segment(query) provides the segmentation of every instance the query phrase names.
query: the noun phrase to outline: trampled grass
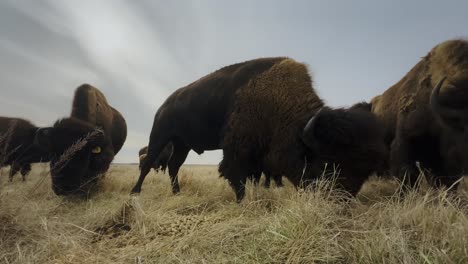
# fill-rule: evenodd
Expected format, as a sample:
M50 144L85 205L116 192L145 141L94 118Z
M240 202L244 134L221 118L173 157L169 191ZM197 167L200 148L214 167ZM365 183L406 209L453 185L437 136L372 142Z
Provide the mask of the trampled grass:
M171 193L168 176L151 172L148 176L140 196L130 196L129 192L136 181L138 170L137 165L113 165L103 181L101 191L88 200L56 197L51 190L47 164L33 166L33 171L24 183L18 176L10 183L5 168L0 177L0 263L468 263L468 179L463 181L456 199L442 191L435 191L427 188L407 194L403 199L394 194L398 187L396 181L372 178L364 187L357 199L347 199L346 195L323 188L312 192L298 192L289 183L283 188L265 188L248 184L246 199L240 204L235 203L234 193L225 181L219 178L215 166L183 166L180 173L181 193L175 196Z

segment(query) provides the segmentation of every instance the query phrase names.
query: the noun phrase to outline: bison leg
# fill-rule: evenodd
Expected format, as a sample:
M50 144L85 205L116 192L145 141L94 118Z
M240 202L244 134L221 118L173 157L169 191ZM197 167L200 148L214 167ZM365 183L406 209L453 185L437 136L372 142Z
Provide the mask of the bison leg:
M253 182L256 187L259 183L261 178L262 172L260 171L261 172L256 172L252 175L253 177Z
M273 178L275 182L277 187L282 187L284 186L282 182L282 176L278 175L274 175Z
M270 188L271 182L271 175L269 173L265 173L265 178L264 187L266 188Z
M26 174L27 176L30 172L31 170L31 164L27 163L29 164L23 164L22 168L21 166L21 170L22 180L25 181L26 179Z
M429 178L427 178L427 180L432 187L440 189L441 187L449 188L451 187L450 191L456 191L458 187L459 183L459 180L463 177L462 173L457 175L447 175L445 176L435 175Z
M165 164L161 166L161 171L162 169L163 174L165 174L167 166L166 164Z
M245 196L245 187L247 175L247 173L241 169L239 169L236 165L235 168L231 168L227 171L226 176L229 180L230 184L234 191L236 196L236 200L238 204L241 202Z
M141 167L140 171L140 175L136 184L132 189L131 192L133 194L137 194L141 192L141 188L145 178L148 173L150 172L151 168L152 168L150 163L148 162L144 162Z
M396 177L403 180L404 186L415 189L418 177L418 173L416 165L416 160L411 159L410 149L410 145L409 140L402 139L401 137L397 137L393 142L391 148L390 160L391 164L391 173Z
M17 163L12 163L10 167L9 178L10 183L12 181L14 176L19 172L21 168L19 164Z
M171 180L172 190L174 194L175 194L181 191L180 190L178 178L178 172L180 168L185 161L188 154L190 150L191 149L182 144L174 142L174 149L171 158L168 163L169 175Z
M243 166L249 162L243 162L238 159L229 158L231 157L225 153L227 152L224 150L224 156L223 160L220 165L219 170L220 168L220 174L229 181L230 186L232 187L235 193L237 203L240 203L243 199L245 195L245 186L247 178L249 174L248 172L249 170Z
M357 170L345 171L343 170L340 175L339 179L337 181L337 188L345 191L352 195L352 197L356 197L365 182L370 174L370 172Z
M427 182L434 188L439 189L444 187L446 188L450 188L449 190L453 192L457 190L460 180L463 176L463 171L459 163L455 163L453 159L446 161L442 170L437 170L437 168L432 171L432 174L429 173L425 174Z
M443 170L435 170L431 178L430 175L426 175L426 179L433 187L438 188L444 187L449 188L451 187L450 191L456 191L458 187L460 180L463 176L463 154L458 147L453 147L443 152Z
M144 159L140 169L140 174L137 182L130 192L133 194L137 194L141 192L141 188L145 178L150 171L157 157L164 147L166 143L166 142L162 141L157 143L154 149L154 151L148 152L148 156Z
M237 179L232 182L231 183L236 195L236 202L239 203L242 201L245 196L245 185L246 183L245 178L240 178L242 179Z

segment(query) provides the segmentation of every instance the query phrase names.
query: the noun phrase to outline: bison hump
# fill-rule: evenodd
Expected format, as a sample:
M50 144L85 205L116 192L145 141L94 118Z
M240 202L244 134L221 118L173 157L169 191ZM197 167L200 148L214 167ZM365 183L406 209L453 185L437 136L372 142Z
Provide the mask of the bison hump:
M101 123L108 123L105 121L112 121L112 110L108 104L106 99L103 93L98 89L88 84L83 84L76 89L73 101L72 111L71 116L90 123L97 125L104 125Z

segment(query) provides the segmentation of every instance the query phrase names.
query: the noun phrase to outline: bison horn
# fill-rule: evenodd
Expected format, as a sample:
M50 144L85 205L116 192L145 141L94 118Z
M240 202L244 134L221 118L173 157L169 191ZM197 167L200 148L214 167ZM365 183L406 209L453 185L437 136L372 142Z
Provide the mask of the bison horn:
M147 155L148 154L143 154L139 156L139 160L141 161L145 159Z
M308 147L313 148L314 148L314 131L317 118L317 117L320 113L322 110L322 108L321 108L311 117L305 126L303 130L302 140Z
M441 104L439 100L439 96L440 90L443 84L447 77L445 75L436 85L433 90L431 94L430 100L430 104L432 111L441 117L444 118L456 117L459 116L459 112L446 106L441 105Z

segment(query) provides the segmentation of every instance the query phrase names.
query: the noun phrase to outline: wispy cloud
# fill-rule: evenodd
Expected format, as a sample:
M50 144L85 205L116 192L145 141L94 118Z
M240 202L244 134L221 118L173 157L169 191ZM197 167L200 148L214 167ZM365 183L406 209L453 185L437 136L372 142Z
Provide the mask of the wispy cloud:
M2 81L0 111L2 115L26 117L41 125L51 124L55 119L69 114L73 89L82 83L87 82L99 87L106 95L110 103L120 110L126 118L129 130L128 141L115 161L137 161L137 148L147 143L155 111L174 90L226 65L262 56L288 56L309 64L314 76L316 89L321 96L333 106L348 105L360 100L369 99L383 91L399 79L435 44L449 38L467 36L466 25L468 21L466 14L467 3L427 1L423 3L401 1L377 2L369 0L352 1L311 1L241 0L232 2L209 0L190 1L180 0L166 1L144 0L139 1L107 0L93 1L33 0L6 0L0 2L0 75ZM217 163L222 155L218 151L205 153L201 156L189 155L187 163Z

